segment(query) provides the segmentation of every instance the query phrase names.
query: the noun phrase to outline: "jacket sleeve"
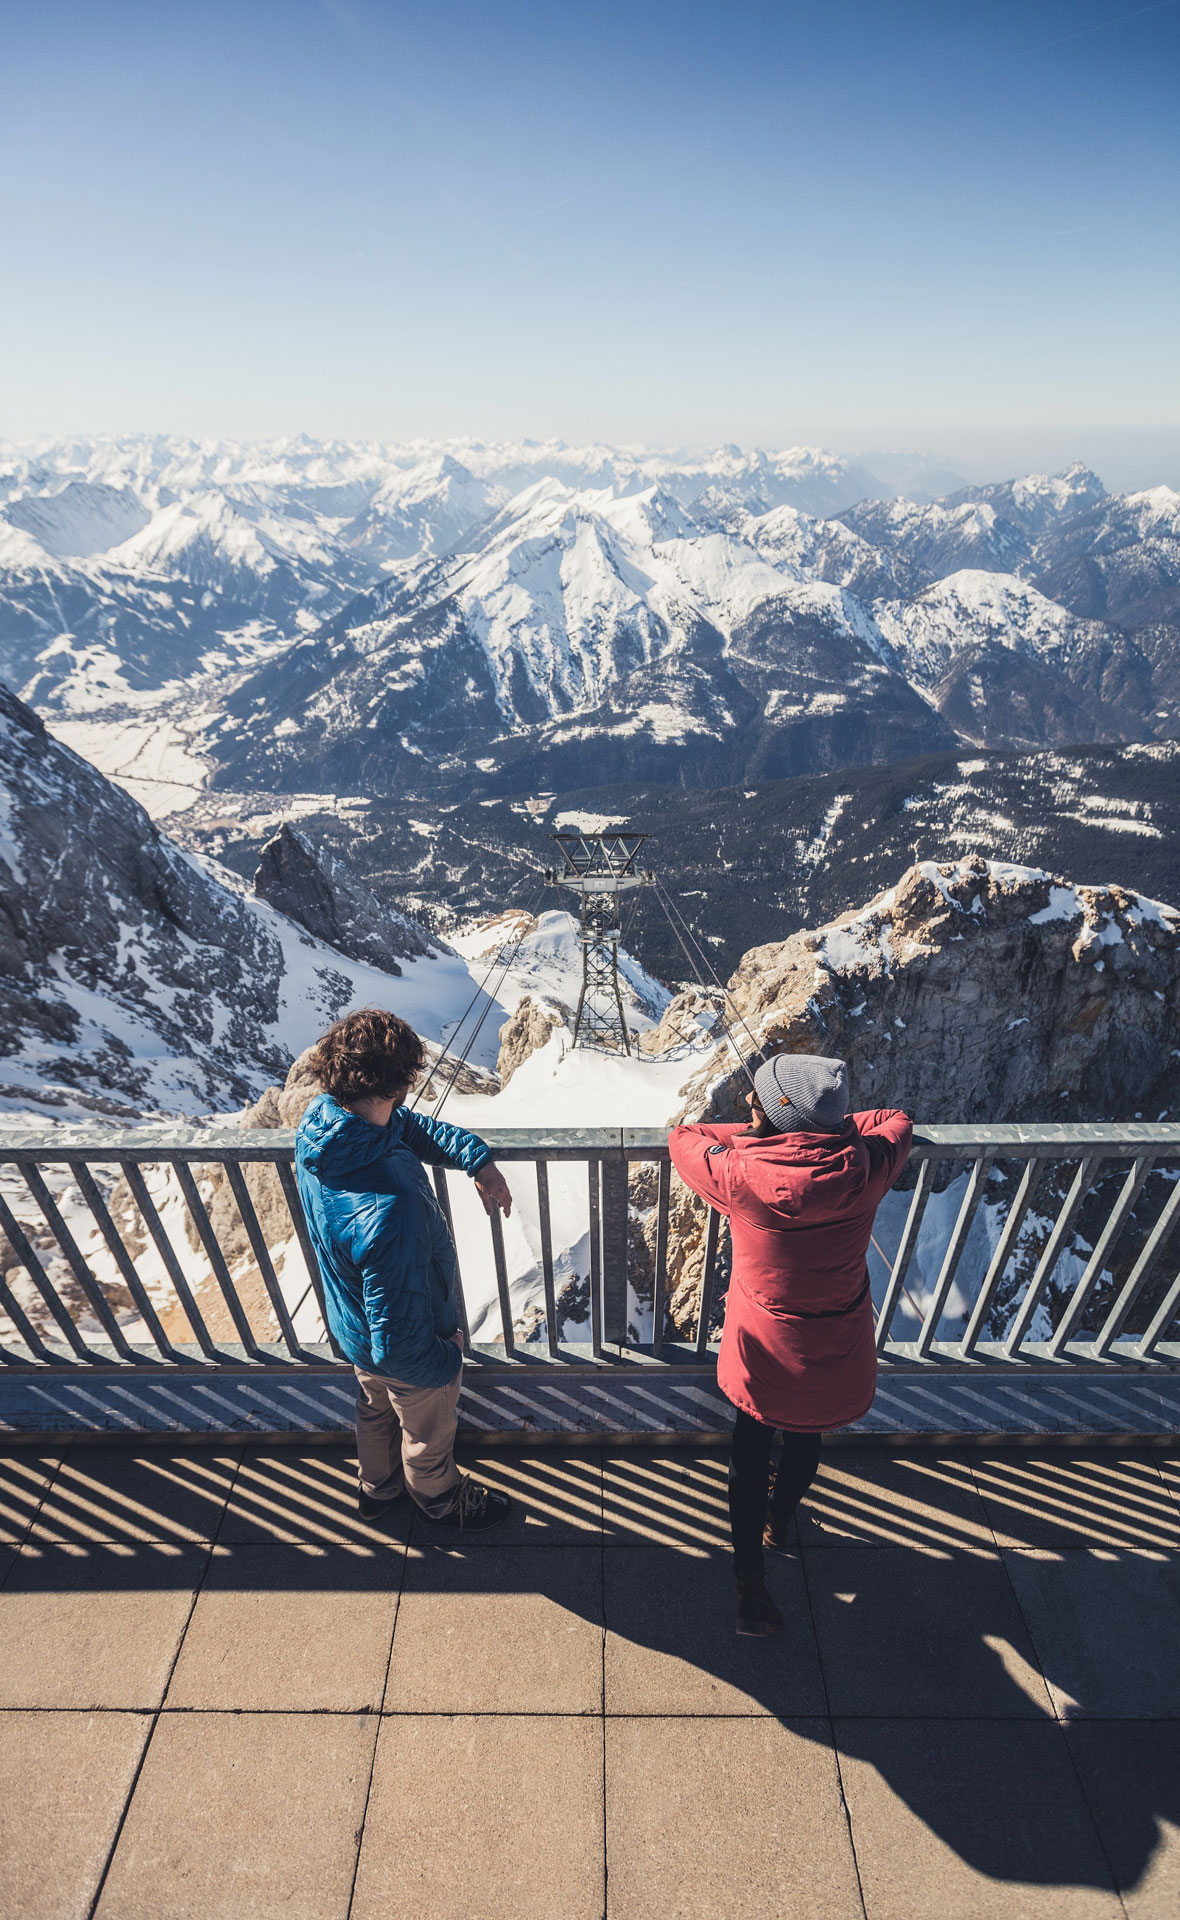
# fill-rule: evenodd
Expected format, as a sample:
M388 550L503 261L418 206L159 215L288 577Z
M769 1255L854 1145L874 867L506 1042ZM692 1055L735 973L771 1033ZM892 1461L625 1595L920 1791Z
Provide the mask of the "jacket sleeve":
M396 1203L382 1210L373 1230L353 1249L362 1280L364 1314L368 1325L375 1371L397 1378L406 1373L435 1375L423 1384L445 1385L461 1368L462 1356L457 1346L437 1334L428 1266L420 1259L415 1240L415 1221L412 1209Z
M899 1110L882 1109L858 1113L853 1116L859 1134L870 1150L873 1183L881 1196L892 1187L904 1168L911 1150L913 1125L909 1117Z
M696 1194L724 1213L730 1212L732 1143L745 1129L740 1125L697 1124L677 1127L670 1133L668 1144L672 1164L685 1182Z
M430 1165L441 1165L473 1175L492 1157L491 1149L479 1136L457 1126L403 1107L402 1112L401 1141L423 1162Z

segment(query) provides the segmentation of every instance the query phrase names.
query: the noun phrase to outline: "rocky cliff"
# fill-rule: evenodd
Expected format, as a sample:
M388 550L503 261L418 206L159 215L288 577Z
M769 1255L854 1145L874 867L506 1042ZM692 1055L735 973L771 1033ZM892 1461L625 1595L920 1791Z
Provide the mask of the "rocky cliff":
M157 830L139 804L49 735L32 710L0 686L0 1104L135 1116L233 1109L284 1076L293 1056L347 1005L375 1001L398 1007L405 992L387 971L349 959L243 889L232 876L181 850ZM466 985L466 970L454 959L438 962L441 992Z
M731 977L724 1017L734 1039L720 1039L687 1087L682 1118L746 1118L747 1064L778 1050L842 1056L849 1062L855 1107L899 1106L923 1122L1079 1121L1168 1118L1180 1092L1180 912L1122 888L1076 885L1038 870L969 858L914 866L866 906L819 928L748 951ZM673 1187L669 1297L672 1320L684 1332L695 1328L704 1210L676 1181ZM711 1030L722 1000L695 992L676 996L644 1049L671 1053Z
M405 915L379 902L372 892L326 849L316 847L305 834L286 823L263 848L253 882L255 894L349 958L379 967L392 975L400 975L399 960L420 957L444 950Z
M957 862L917 864L867 905L821 928L748 951L730 979L727 1019L744 1052L785 1050L839 1055L848 1059L857 1106L899 1105L927 1121L1084 1120L1152 1117L1170 1100L1180 1042L1180 912L1121 888L1076 885L1038 870L969 858ZM737 1115L747 1081L733 1050L722 1041L691 1085L686 1114ZM668 1046L699 1011L684 994L672 1002L660 1027Z

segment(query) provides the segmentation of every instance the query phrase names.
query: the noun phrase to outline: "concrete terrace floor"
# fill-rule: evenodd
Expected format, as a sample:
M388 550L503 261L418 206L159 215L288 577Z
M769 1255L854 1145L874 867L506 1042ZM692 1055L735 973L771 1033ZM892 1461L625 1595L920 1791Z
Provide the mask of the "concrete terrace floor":
M789 1630L780 1642L736 1640L726 1554L723 1457L689 1450L495 1450L474 1463L519 1503L508 1526L459 1546L407 1521L386 1537L357 1522L351 1452L343 1445L114 1446L77 1443L61 1454L12 1449L0 1462L0 1907L5 1920L255 1920L600 1920L955 1920L955 1916L1174 1916L1180 1909L1180 1456L1143 1452L829 1450L790 1555L772 1563Z

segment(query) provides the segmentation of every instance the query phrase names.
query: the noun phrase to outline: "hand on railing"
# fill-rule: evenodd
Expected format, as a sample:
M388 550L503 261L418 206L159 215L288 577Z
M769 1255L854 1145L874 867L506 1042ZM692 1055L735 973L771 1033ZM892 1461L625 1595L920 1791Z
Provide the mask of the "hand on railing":
M488 1160L474 1176L474 1183L479 1193L485 1211L490 1218L498 1207L506 1217L511 1214L512 1196L504 1176L492 1162Z

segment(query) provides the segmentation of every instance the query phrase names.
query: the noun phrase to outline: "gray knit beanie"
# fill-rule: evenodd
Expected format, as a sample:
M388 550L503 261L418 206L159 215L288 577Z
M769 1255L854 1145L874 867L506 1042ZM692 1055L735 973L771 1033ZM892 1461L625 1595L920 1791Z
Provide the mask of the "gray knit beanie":
M847 1065L840 1059L802 1054L780 1053L765 1061L753 1076L756 1093L768 1120L776 1132L807 1131L838 1131L843 1127L849 1110L849 1079Z

